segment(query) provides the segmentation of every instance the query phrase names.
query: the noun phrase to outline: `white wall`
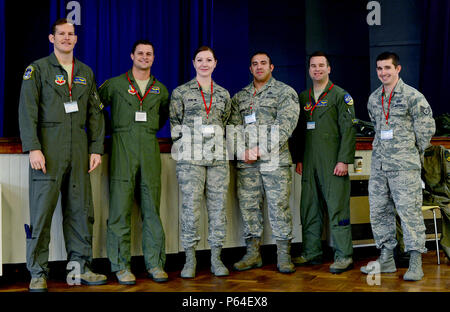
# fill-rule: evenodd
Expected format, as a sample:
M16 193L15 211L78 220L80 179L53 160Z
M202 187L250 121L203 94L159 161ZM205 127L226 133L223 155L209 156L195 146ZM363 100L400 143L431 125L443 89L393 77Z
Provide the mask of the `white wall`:
M25 223L29 224L28 171L28 154L0 154L0 184L2 185L1 200L2 215L3 263L26 263L26 238L24 228ZM176 253L183 250L179 238L179 210L181 206L180 195L175 170L175 162L169 154L161 154L162 172L161 217L166 235L166 253ZM95 216L93 236L93 258L106 258L106 221L108 217L109 197L108 170L108 154L102 157L102 165L92 173L91 178ZM242 236L242 226L241 217L237 203L235 188L235 168L231 166L231 183L229 188L227 212L228 221L225 248L246 245ZM60 202L59 200L52 222L49 261L66 260L67 255L65 249L62 227L62 218ZM301 231L299 205L300 201L301 177L294 172L294 166L291 167L293 179L290 201L290 205L293 212L294 242L301 242ZM139 209L135 204L132 214L132 225L134 229L132 233L132 255L142 255L141 239L142 235L140 228L141 222ZM209 249L207 242L207 225L206 208L202 214L201 240L197 249ZM265 217L264 244L272 244L271 230L267 218L267 212L265 207Z

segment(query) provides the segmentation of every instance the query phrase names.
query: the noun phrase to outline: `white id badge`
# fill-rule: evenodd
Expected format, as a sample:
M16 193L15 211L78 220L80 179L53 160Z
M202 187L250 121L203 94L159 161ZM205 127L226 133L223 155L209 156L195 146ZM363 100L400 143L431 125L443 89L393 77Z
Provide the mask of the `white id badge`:
M255 123L256 121L256 116L254 111L251 115L246 115L245 118L245 123L248 124Z
M64 103L65 111L67 114L75 112L78 112L78 106L77 101L71 101L73 102L68 102Z
M147 120L147 113L145 112L139 112L139 111L135 113L135 121L138 122L146 122Z
M307 122L307 130L311 130L315 129L315 122Z
M387 130L381 130L381 140L389 140L393 139L393 130L391 129Z
M212 125L204 125L202 129L203 134L206 136L211 136L215 133L214 128L214 126Z

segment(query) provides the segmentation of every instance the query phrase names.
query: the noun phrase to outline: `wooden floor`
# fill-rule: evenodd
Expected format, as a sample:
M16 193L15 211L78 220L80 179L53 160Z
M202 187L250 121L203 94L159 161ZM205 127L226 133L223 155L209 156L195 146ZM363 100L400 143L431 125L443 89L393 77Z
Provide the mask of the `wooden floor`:
M108 284L101 286L68 286L63 277L56 279L49 279L48 284L49 292L450 292L450 264L441 251L441 264L437 265L436 254L435 250L430 250L423 258L424 279L418 282L407 282L401 279L407 268L399 268L396 273L382 274L380 285L369 285L364 274L360 273L360 267L364 265L369 261L375 260L377 256L363 257L356 257L355 266L353 270L337 275L329 273L328 268L332 261L326 262L322 265L317 265L309 267L298 267L294 274L282 274L277 272L275 262L270 261L261 268L242 272L231 272L230 276L219 278L213 276L209 271L207 264L199 267L195 279L183 279L179 277L182 262L173 270L169 271L169 281L165 283L157 283L147 278L143 270L136 274L137 278L137 284L129 287L118 284L113 274L108 274ZM8 274L8 278L0 278L0 292L28 292L28 277L14 278L14 272ZM226 262L226 266L231 266L232 262ZM238 259L241 254L233 256Z

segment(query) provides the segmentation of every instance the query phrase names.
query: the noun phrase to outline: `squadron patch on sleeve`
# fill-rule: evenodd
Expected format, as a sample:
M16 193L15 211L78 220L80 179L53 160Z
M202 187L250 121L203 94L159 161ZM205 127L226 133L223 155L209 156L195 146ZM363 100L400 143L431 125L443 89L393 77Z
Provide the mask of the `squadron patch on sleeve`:
M23 80L27 80L31 78L32 76L32 74L34 70L33 65L32 67L31 65L27 67L23 76Z
M431 111L429 107L427 107L421 106L421 113L425 115L429 115Z
M351 97L348 93L344 95L344 100L346 104L350 106L354 104L352 97Z

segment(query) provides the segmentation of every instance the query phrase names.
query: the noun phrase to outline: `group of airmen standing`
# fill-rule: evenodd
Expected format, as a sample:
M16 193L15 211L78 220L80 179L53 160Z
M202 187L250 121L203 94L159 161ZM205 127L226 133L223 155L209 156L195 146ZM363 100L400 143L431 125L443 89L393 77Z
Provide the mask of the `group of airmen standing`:
M184 151L182 126L198 133L204 146L216 136L224 136L227 125L240 126L242 137L261 126L277 130L277 140L266 145L244 138L244 148L236 151L237 195L243 223L246 252L242 259L233 265L234 270L241 271L263 266L260 251L263 233L263 204L265 198L271 228L277 247L277 268L282 273L293 273L296 265L322 264L321 235L327 214L335 252L329 271L338 274L354 268L350 217L350 184L348 165L353 163L355 151L355 116L353 99L346 91L329 80L331 66L325 53L315 52L309 58L309 72L313 87L298 95L293 88L273 78L274 63L266 52L257 52L251 58L249 67L254 80L231 98L229 92L211 79L218 61L212 48L203 46L194 53L193 62L197 77L173 90L170 98L167 88L150 73L155 57L155 47L147 40L136 41L131 50L132 67L128 72L105 81L97 91L92 70L72 55L77 39L74 25L61 18L53 26L49 39L55 51L49 56L33 62L25 71L20 97L19 122L23 151L30 154L30 224L26 226L27 250L27 267L31 274L30 291L46 291L51 219L61 191L64 237L69 261L80 262L80 281L86 285L101 285L107 282L107 276L91 272L93 208L89 173L100 165L105 132L103 107L111 106L112 150L110 157L110 204L107 225L107 255L119 283L129 285L137 283L131 268L131 211L137 192L142 216L142 247L148 276L157 282L167 281L164 230L160 220L161 164L157 133L169 116L175 155ZM406 249L412 255L404 280L419 280L423 277L421 254L425 252L425 228L421 213L420 158L436 129L430 106L422 95L399 78L401 67L396 53L386 52L377 57L377 72L382 84L369 98L368 111L376 130L369 187L371 224L377 246L381 251L377 266L363 266L360 271L368 273L396 272L393 250L396 245L394 206L401 219ZM208 216L208 243L211 249L211 272L218 277L230 274L220 257L226 236L226 201L230 177L226 146L219 157L177 158L176 173L181 193L181 241L186 257L181 278L194 278L196 273L196 246L200 240L199 227L201 208L205 202ZM290 166L294 163L302 181L300 213L302 228L302 254L291 259L292 215L289 201L292 178ZM195 127L196 120L201 120L201 127ZM277 163L270 162L276 154Z

